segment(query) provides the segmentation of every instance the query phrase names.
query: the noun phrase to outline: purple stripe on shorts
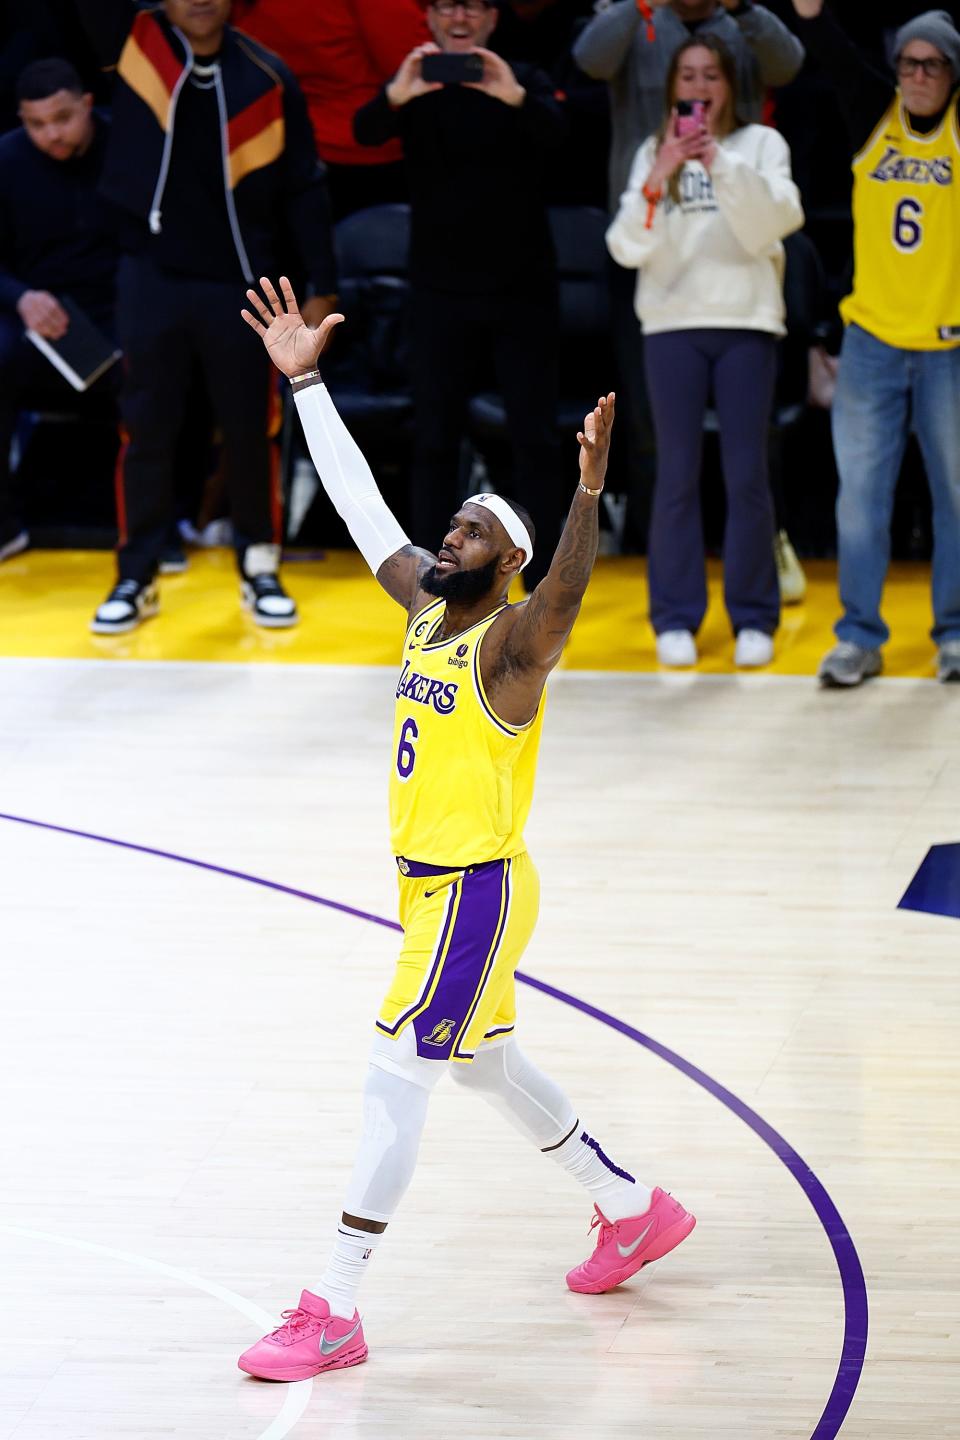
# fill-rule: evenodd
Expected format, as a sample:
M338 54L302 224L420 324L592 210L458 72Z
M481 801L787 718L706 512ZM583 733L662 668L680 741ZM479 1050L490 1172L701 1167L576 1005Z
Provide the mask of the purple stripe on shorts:
M491 971L502 943L509 915L511 891L512 860L502 862L503 871L502 908L498 928L488 955L486 964L475 994L473 1003L458 1035L453 1055L465 1059L473 1059L476 1053L461 1049L460 1043L465 1037L480 1003Z
M467 872L463 877L460 903L437 988L427 1008L414 1021L418 1054L425 1058L449 1060L454 1043L472 1009L477 989L486 971L488 959L502 927L501 911L504 862L496 862Z

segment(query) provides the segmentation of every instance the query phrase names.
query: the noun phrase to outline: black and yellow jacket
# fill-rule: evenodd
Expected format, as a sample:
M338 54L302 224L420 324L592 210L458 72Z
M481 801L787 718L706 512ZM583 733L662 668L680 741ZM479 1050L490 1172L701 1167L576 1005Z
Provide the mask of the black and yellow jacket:
M295 243L302 272L321 295L336 291L332 236L323 167L317 156L305 104L295 77L278 57L233 27L227 25L216 71L217 98L221 122L224 191L231 232L241 269L248 282L291 261L279 252L287 236ZM168 22L160 6L136 10L126 0L85 0L79 11L104 64L114 69L113 125L100 186L106 198L159 234L163 226L163 204L176 124L178 99L195 60L186 36Z

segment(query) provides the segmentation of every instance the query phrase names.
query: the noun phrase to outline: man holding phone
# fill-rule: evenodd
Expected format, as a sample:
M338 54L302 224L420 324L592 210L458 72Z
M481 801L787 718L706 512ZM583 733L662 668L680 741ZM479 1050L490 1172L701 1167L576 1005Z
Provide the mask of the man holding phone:
M492 365L505 405L514 461L513 491L535 513L548 541L540 550L546 555L561 532L565 499L558 483L559 451L556 428L556 264L540 180L546 155L562 143L567 128L549 78L530 64L511 65L487 48L499 17L496 5L484 0L435 0L426 11L432 41L415 48L376 98L356 113L353 132L361 144L378 145L397 135L402 140L411 200L410 280L414 298L411 335L411 377L417 414L411 516L414 541L426 543L446 526L458 494L459 457L469 399L484 383L483 367ZM535 558L522 578L532 589L542 577Z

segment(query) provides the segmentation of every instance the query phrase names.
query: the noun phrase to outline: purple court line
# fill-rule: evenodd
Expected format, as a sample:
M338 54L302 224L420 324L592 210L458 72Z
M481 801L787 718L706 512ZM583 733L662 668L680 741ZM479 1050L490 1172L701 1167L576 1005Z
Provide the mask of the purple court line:
M844 1340L834 1384L810 1440L834 1440L844 1422L860 1380L865 1358L868 1324L868 1300L862 1266L852 1238L826 1188L791 1145L756 1112L716 1080L667 1047L609 1013L547 983L519 971L515 974L518 981L587 1015L646 1048L700 1086L745 1122L782 1161L806 1194L830 1242L838 1266L844 1300ZM403 929L396 921L252 874L152 847L0 811L0 819L171 860L250 883L317 904L394 931Z

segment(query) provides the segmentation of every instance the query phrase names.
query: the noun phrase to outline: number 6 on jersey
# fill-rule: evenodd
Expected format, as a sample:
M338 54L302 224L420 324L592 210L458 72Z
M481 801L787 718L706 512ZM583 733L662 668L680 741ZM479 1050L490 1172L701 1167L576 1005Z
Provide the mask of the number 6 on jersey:
M419 737L419 732L415 719L408 716L404 721L401 729L396 760L397 771L401 780L406 781L412 773L416 758L414 743Z

